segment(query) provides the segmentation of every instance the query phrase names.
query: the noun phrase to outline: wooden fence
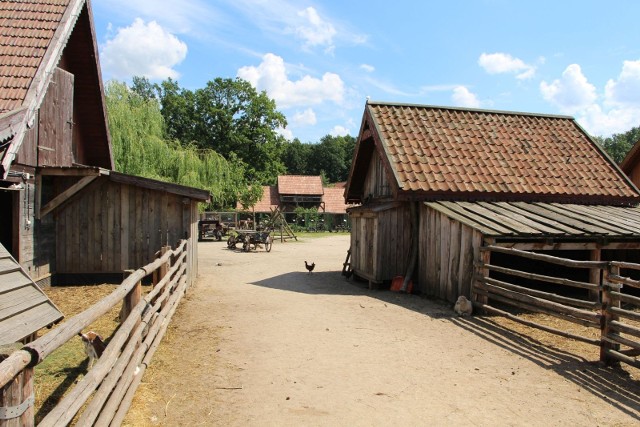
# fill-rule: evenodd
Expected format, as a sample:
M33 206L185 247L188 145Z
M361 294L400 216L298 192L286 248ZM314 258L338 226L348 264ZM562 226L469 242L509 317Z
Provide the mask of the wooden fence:
M640 281L621 276L620 269L640 270L640 264L636 264L611 261L586 261L574 260L498 246L484 246L482 250L482 261L475 265L473 289L475 304L487 312L504 316L514 321L552 333L600 347L600 360L608 364L621 361L640 368L640 362L634 358L640 354L640 323L632 324L640 321L640 298L621 293L622 286L640 288ZM545 263L577 269L589 269L593 278L599 278L597 283L579 281L528 272L491 264L490 252L506 254ZM524 319L492 305L488 301L497 302L531 312L544 314L600 331L600 339L576 334ZM500 273L501 277L518 278L556 285L563 287L587 290L592 298L585 299L560 295L530 288L490 277L491 272Z
M150 361L165 333L168 325L187 287L188 252L187 241L183 239L174 250L165 246L155 261L133 272L112 293L81 313L67 320L63 324L8 356L0 365L0 388L4 397L3 407L13 407L12 419L0 420L0 426L25 426L34 425L33 387L32 383L34 366L40 363L53 352L122 301L121 324L110 340L104 352L89 372L41 421L39 426L68 425L84 407L77 420L77 425L116 426L121 424L130 406L135 392ZM141 288L142 280L153 273L154 288L142 299Z

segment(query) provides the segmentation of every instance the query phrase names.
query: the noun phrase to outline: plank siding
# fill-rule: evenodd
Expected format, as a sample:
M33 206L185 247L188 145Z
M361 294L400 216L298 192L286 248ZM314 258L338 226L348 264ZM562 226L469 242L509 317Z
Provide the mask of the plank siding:
M184 197L111 181L106 177L100 178L74 196L73 200L61 206L56 212L56 230L59 237L56 243L57 253L56 272L66 274L121 273L127 269L137 268L150 262L163 245L169 244L174 247L179 240L186 236L189 240L193 232L197 233L197 210L198 202L188 199L188 203L183 203ZM195 260L191 259L192 272L196 270Z
M73 95L74 75L58 68L55 71L40 109L38 139L38 166L72 166L74 159L72 148L73 122Z
M420 218L420 247L418 271L419 284L418 289L425 295L453 302L461 295L471 298L471 283L473 275L474 251L476 245L480 245L482 236L480 232L457 221L452 220L443 213L422 204Z
M381 159L377 152L374 152L371 158L370 163L364 185L364 193L365 197L381 198L392 196L391 188L389 184L389 180Z

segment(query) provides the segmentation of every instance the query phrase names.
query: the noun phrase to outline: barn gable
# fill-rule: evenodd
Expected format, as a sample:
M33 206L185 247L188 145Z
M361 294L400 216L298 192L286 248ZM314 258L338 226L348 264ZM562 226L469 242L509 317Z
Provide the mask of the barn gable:
M375 192L367 189L368 182L390 183L390 190L378 192L384 195L391 193L396 200L508 200L620 204L637 203L640 199L638 191L614 163L571 117L429 106L367 102L345 196L348 202L358 202L373 197ZM376 173L379 178L371 178L371 167L380 168ZM378 155L380 164L374 162Z
M17 162L19 173L30 167L45 165L62 165L69 166L73 163L112 168L113 164L106 118L104 98L91 12L90 3L84 0L28 0L24 1L3 1L0 5L0 151L2 179L6 179ZM51 92L52 81L56 81L57 94ZM70 107L68 113L59 112L58 108ZM50 153L58 151L52 161ZM58 144L48 147L45 142ZM46 120L47 112L51 117Z
M640 226L639 193L636 187L590 137L570 117L428 106L367 102L345 195L347 202L362 202L360 206L349 209L352 224L351 255L353 273L374 283L389 282L398 276L413 279L416 291L453 302L460 295L471 296L476 264L487 261L481 247L492 245L522 250L571 251L583 259L599 260L605 257L640 259ZM587 280L594 284L598 279L595 274Z

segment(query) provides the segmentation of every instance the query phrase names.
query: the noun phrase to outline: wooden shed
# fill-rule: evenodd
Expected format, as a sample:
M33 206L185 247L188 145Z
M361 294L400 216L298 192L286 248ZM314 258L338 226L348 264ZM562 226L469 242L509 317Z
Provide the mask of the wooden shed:
M44 195L37 215L41 221L51 214L55 219L55 249L52 262L57 282L66 284L121 280L126 270L135 269L152 261L163 246L176 246L179 240L188 238L190 247L188 252L189 280L193 280L192 272L197 272L197 239L191 238L198 235L197 225L199 217L198 204L209 201L209 191L124 174L99 168L76 167L72 168L46 168L41 171L42 188L57 188L56 195Z
M611 250L637 251L640 247L640 212L636 206L640 198L638 190L617 166L571 117L512 112L372 102L367 102L345 193L346 202L363 204L349 210L352 222L351 249L351 266L355 274L376 283L388 282L397 276L412 277L416 291L451 301L462 295L470 296L474 264L482 260L481 246L492 243L529 250L578 251L575 255L587 259L600 259ZM506 256L500 262L510 262Z
M84 281L112 275L120 280L125 269L137 268L149 262L163 245L175 245L179 239L197 236L197 204L210 198L206 191L120 174L113 171L113 160L90 0L10 0L0 2L0 148L0 243L19 264L22 272L40 286L60 280ZM26 304L30 298L11 297L6 282L0 281L0 307ZM196 273L197 247L194 239L190 243L190 281ZM0 330L18 318L19 309L8 317L0 319ZM42 322L30 321L28 325L33 333L42 326ZM51 311L45 304L37 304L42 315Z

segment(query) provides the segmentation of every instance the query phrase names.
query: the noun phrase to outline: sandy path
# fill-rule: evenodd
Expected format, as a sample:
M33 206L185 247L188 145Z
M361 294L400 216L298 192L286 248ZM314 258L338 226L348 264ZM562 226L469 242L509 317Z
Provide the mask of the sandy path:
M129 424L251 426L350 425L637 425L640 415L637 383L561 350L545 349L484 319L463 320L452 316L450 308L419 297L367 290L362 283L347 282L340 273L349 243L348 236L341 235L295 243L275 244L271 253L260 251L244 253L227 250L223 242L200 242L200 278L179 309L165 341L153 361L129 417ZM317 263L314 273L306 274L304 259Z

